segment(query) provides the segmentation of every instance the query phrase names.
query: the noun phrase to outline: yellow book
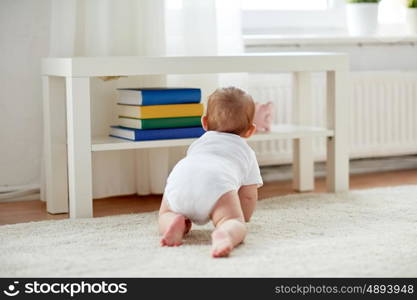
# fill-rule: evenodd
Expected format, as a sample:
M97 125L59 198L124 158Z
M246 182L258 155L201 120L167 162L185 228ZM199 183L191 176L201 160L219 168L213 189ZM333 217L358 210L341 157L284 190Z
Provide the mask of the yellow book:
M140 106L132 105L128 105L118 104L119 112L119 117L126 117L142 119L165 118L182 117L201 116L203 113L203 103L195 103L193 104L184 104L162 105Z

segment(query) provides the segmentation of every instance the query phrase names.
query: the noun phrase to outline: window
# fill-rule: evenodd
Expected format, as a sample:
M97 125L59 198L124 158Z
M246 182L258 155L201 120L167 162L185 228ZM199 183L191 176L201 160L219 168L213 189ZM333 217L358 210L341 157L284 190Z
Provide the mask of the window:
M329 8L328 0L290 0L292 1L284 0L255 0L257 1L251 0L242 0L242 9L245 10L325 10Z
M290 35L299 35L342 34L347 32L346 26L345 9L346 0L242 0L242 25L244 34L267 34ZM404 31L405 17L405 6L402 0L382 0L379 4L379 15L380 33L394 35Z
M268 34L272 33L277 34L317 34L319 31L329 33L344 31L346 27L344 10L345 0L250 0L242 0L242 24L244 34Z

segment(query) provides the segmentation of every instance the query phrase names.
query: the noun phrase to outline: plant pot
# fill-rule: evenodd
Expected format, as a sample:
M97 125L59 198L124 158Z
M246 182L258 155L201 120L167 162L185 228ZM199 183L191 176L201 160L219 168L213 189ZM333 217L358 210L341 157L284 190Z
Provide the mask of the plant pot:
M407 13L406 17L407 21L407 25L408 33L411 34L417 34L417 8L407 8Z
M347 23L349 34L355 36L365 36L374 35L377 33L378 25L378 3L348 3L346 6Z

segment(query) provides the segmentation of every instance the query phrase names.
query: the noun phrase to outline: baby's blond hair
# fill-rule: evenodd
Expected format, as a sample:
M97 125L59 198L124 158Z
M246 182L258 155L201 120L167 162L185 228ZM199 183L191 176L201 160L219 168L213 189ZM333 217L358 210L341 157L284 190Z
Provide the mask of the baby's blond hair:
M234 87L228 87L226 88L220 88L211 94L208 99L206 115L207 119L207 129L216 131L236 134L241 135L248 131L252 127L255 111L255 104L251 96L241 89Z

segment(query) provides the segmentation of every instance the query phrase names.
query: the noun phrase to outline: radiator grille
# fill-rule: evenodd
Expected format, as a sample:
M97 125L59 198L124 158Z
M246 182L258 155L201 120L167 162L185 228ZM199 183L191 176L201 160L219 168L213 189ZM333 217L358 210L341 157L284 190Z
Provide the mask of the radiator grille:
M351 93L349 97L350 105L350 158L356 158L377 157L412 154L417 154L417 72L396 72L353 72L350 79ZM292 109L292 78L290 74L255 74L250 76L248 90L258 102L274 101L275 105L275 123L291 123ZM269 141L252 143L255 148L261 165L279 164L291 162L292 158L292 148L291 141ZM312 78L313 126L325 126L326 122L325 115L325 75L321 73L315 73ZM314 141L315 160L321 160L325 159L325 141L321 137Z

